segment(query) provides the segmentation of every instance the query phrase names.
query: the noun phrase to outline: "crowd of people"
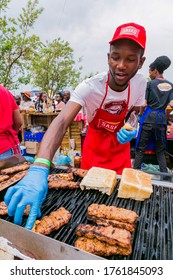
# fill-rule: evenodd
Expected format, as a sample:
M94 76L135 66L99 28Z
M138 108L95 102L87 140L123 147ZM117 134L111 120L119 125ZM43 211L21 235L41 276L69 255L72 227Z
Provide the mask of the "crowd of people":
M173 109L173 85L163 77L164 70L168 68L171 62L169 58L165 56L158 57L149 67L151 81L147 83L147 79L143 75L138 73L145 61L146 31L144 27L132 22L120 25L116 29L112 38L109 42L109 51L107 56L108 62L108 70L82 81L70 95L70 91L58 92L54 101L56 110L61 112L52 122L45 134L43 138L38 152L37 157L24 178L14 186L8 189L4 198L8 208L8 212L10 216L14 216L14 222L20 225L25 207L30 204L31 210L26 225L26 229L31 229L36 219L40 214L40 208L45 199L48 189L48 179L50 164L55 153L61 144L64 135L67 129L79 112L84 108L86 113L88 127L83 147L81 167L87 170L94 166L115 170L120 176L124 168L128 167L132 168L130 148L130 141L136 137L138 145L136 147L136 157L134 168L141 169L143 154L149 139L151 135L155 141L157 154L159 154L158 161L162 159L162 165L160 165L160 170L166 172L164 159L165 141L164 137L166 128L165 109L168 103ZM133 130L128 130L123 126L133 111L139 116L139 132L136 126ZM48 98L46 93L42 93L34 105L37 110L44 110L44 105L48 103ZM22 96L25 102L31 102L29 95L25 93ZM16 105L12 104L14 112L19 116L19 109ZM22 106L22 100L19 106ZM29 101L25 98L29 97Z
M29 91L24 91L26 92L21 92L21 94L15 96L15 99L21 111L34 111L41 112L45 113L50 111L55 112L61 111L70 98L70 91L66 91L62 92L63 91L58 92L53 98L50 98L46 92L41 92L37 94L35 99L32 100L31 95Z

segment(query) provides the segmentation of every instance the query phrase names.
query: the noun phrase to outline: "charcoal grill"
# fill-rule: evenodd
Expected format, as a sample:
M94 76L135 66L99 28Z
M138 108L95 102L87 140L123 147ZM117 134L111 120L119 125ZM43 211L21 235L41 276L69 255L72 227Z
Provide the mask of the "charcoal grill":
M49 237L73 246L74 245L76 238L75 230L79 223L88 223L87 218L87 209L90 204L95 203L108 205L112 205L135 211L139 216L139 217L136 223L136 227L135 231L132 235L132 254L129 256L114 256L106 258L112 260L173 260L173 189L166 183L154 181L153 188L153 193L150 198L142 202L128 199L117 198L117 193L120 181L119 177L111 197L96 190L85 190L83 191L79 189L72 190L62 189L58 190L52 189L49 190L45 201L42 206L42 216L48 215L51 212L62 206L71 211L72 217L69 223L58 230L51 233ZM1 217L1 218L13 223L13 219L9 216ZM53 169L50 173L58 173L63 171L60 169ZM22 226L24 227L26 222L26 218L24 218ZM77 176L74 181L81 180ZM1 192L0 200L3 200Z

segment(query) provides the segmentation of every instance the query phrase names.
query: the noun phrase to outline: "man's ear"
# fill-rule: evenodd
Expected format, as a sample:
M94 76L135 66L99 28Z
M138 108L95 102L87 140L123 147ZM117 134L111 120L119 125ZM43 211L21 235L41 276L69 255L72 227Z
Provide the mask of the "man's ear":
M140 61L138 69L141 69L146 59L146 57L142 57L141 56Z
M110 55L110 53L107 53L107 57L109 61Z

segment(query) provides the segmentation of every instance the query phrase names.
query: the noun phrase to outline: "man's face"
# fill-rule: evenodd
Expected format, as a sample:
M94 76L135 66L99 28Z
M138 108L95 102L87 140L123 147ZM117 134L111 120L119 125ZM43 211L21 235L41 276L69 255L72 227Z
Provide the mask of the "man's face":
M68 92L64 92L64 96L63 94L64 100L68 101L70 97L70 93Z
M120 91L124 90L127 86L128 82L137 72L142 66L145 60L145 57L142 57L142 49L136 43L131 40L127 39L120 39L122 40L117 40L114 44L110 46L110 52L108 55L108 63L111 75L110 74L110 79L109 86L114 90Z
M151 80L155 79L157 75L157 73L158 73L156 69L152 70L153 69L149 68L149 76Z

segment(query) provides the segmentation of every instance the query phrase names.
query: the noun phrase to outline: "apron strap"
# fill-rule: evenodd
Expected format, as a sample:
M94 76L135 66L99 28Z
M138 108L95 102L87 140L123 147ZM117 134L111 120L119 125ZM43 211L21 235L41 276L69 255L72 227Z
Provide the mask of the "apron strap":
M108 77L106 83L106 85L105 94L100 106L99 109L101 109L104 102L106 98L108 91L108 87L110 76L110 72L108 72Z

